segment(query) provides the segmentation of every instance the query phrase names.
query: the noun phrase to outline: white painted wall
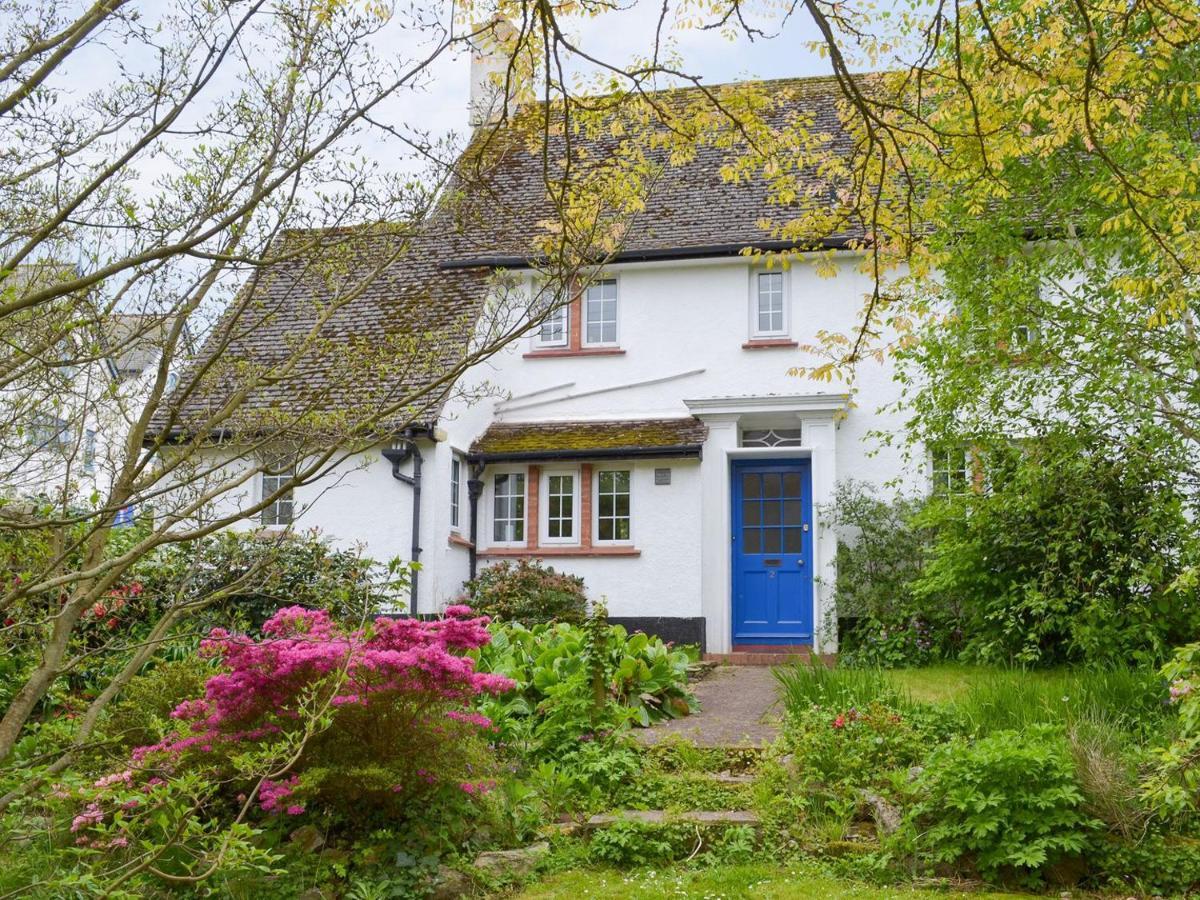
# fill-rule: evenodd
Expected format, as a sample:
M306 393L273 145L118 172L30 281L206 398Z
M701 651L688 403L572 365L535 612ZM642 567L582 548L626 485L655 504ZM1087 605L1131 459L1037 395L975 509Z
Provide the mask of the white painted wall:
M818 383L786 374L789 368L818 361L797 348L742 349L749 336L752 264L740 259L616 265L607 273L619 279L619 337L623 355L526 359L533 338L523 338L461 379L463 393L491 384L492 397L471 403L456 399L448 403L441 424L447 438L436 445L426 441L422 520L423 571L417 609L428 612L455 600L468 573L468 551L450 542L450 462L454 451L465 453L492 421L524 422L676 417L690 415L687 402L731 398L724 412L705 416L711 431L701 460L647 460L630 465L633 471L633 531L640 557L556 557L548 561L558 569L584 577L590 597L605 597L614 616L707 616L709 649L726 650L729 642L729 460L738 454L739 428L803 423L804 453L812 458L815 504L830 501L836 481L850 477L881 485L896 480L903 490L923 491L927 482L924 467L907 468L898 449L879 449L865 439L869 430L901 428L903 416L878 410L900 395L889 365L865 363L859 368L857 406L841 417L833 412L844 385ZM297 490L297 501L305 507L297 525L318 527L341 545L361 543L372 558L409 557L412 489L392 478L390 467L375 450L343 465L317 484ZM819 330L852 332L871 281L856 269L857 258L842 255L835 278L820 277L811 262L797 261L785 273L791 340L815 344ZM818 519L815 543L820 580L814 624L820 630L828 610L835 539ZM489 494L480 501L479 550L486 550L491 529ZM470 524L464 464L461 488L461 535L466 538ZM671 486L653 484L655 467L672 468ZM765 404L736 398L796 398Z

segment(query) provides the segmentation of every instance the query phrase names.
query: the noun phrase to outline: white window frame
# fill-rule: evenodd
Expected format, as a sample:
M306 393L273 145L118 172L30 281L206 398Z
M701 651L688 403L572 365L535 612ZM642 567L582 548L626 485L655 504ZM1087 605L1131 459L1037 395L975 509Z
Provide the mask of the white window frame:
M462 477L464 462L462 455L456 451L452 451L450 461L450 529L455 532L461 532L462 490Z
M529 474L527 468L516 467L512 468L502 468L491 471L487 479L487 490L488 528L489 546L521 548L527 546L529 530ZM496 478L505 475L522 475L524 488L522 508L522 539L518 541L498 541L495 536L497 519L495 513L496 487Z
M588 347L612 347L619 346L620 340L620 321L621 295L620 280L613 274L596 279L587 285L581 294L580 303L581 316L580 331L581 346ZM588 293L594 288L609 282L613 284L615 292L613 326L614 338L610 341L589 341Z
M295 523L297 514L294 486L284 495L278 498L259 512L260 523L265 528L285 530ZM260 501L265 499L278 489L279 484L294 477L296 467L293 465L278 474L271 474L265 471L260 471L258 480ZM288 518L286 522L279 522L281 508L284 503L288 505ZM268 487L268 478L275 482L275 487Z
M593 471L592 482L593 501L592 506L592 533L594 545L611 546L631 546L634 542L635 533L634 500L634 487L637 470L632 466L596 466ZM628 472L629 478L629 538L602 539L600 535L600 493L601 475L605 472Z
M581 489L580 491L581 475L579 468L552 468L543 470L540 477L539 494L539 539L541 543L555 545L577 545L581 543L580 513ZM571 537L550 537L550 479L556 476L570 476L572 480L572 496Z
M781 268L766 269L762 268L751 268L750 273L748 316L749 320L749 334L752 339L786 338L790 336L790 315L791 297L789 271ZM763 330L759 328L759 278L764 275L779 275L782 294L782 327L778 330Z
M552 312L534 329L533 342L535 348L564 348L568 346L570 338L570 303L564 303ZM552 338L548 339L543 336L543 329L561 316L562 326L561 338Z
M975 482L975 463L971 448L965 445L928 447L929 461L930 494L934 496L949 497L965 495L973 489ZM961 470L939 463L939 456L947 457L951 451L963 453L962 483L960 488L954 489L949 482L953 475Z

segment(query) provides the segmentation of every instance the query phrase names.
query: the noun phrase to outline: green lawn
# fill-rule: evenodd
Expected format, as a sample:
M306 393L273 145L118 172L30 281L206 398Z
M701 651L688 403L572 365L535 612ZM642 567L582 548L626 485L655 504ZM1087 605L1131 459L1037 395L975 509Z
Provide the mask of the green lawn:
M802 863L789 866L758 865L724 866L693 870L670 868L624 872L611 869L577 869L549 876L516 896L525 900L560 898L574 900L581 898L632 898L636 900L655 900L672 897L691 897L715 900L722 898L760 898L764 900L818 900L887 900L891 898L934 898L985 900L992 898L1011 898L1024 895L894 887L876 887L834 878Z
M914 700L930 703L942 703L957 699L966 692L972 683L993 675L1000 670L987 667L949 663L921 668L890 670L888 674L892 681L911 694Z

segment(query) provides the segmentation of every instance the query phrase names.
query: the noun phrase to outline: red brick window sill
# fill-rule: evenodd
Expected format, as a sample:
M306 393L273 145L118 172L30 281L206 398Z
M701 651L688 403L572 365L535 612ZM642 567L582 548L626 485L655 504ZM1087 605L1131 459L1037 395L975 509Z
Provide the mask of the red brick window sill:
M612 356L625 354L625 349L614 347L598 347L596 348L554 348L534 350L524 354L524 358L528 359L535 358L552 358L598 356Z
M567 547L563 546L551 547L542 546L533 548L497 548L481 551L477 554L482 558L510 558L514 557L537 558L562 557L636 557L641 555L640 549L630 546L598 547Z
M473 546L471 541L456 533L450 533L448 540L448 544L453 547L459 547L469 549Z
M750 340L742 344L742 349L798 348L798 342L786 338L778 339L762 339Z

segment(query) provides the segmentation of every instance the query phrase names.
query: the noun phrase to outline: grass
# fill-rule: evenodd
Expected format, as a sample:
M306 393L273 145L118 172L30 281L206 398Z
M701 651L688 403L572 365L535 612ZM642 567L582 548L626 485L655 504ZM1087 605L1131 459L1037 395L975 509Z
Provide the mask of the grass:
M901 711L920 703L952 706L974 732L985 733L1003 729L1020 729L1033 724L1056 724L1070 727L1080 723L1102 724L1115 730L1130 733L1160 723L1166 712L1166 686L1153 671L1128 669L1101 670L1025 670L949 664L916 669L888 670L828 668L818 664L789 666L776 670L786 709L802 709L815 704L839 708L860 707L877 700Z
M787 866L756 864L708 867L703 869L666 868L654 870L576 869L549 876L515 896L524 900L538 900L594 898L632 898L636 900L657 900L664 897L731 898L760 898L764 900L786 900L804 898L836 900L887 900L891 898L944 898L948 900L985 900L1025 895L923 889L907 887L879 887L836 878L811 865L797 864Z

